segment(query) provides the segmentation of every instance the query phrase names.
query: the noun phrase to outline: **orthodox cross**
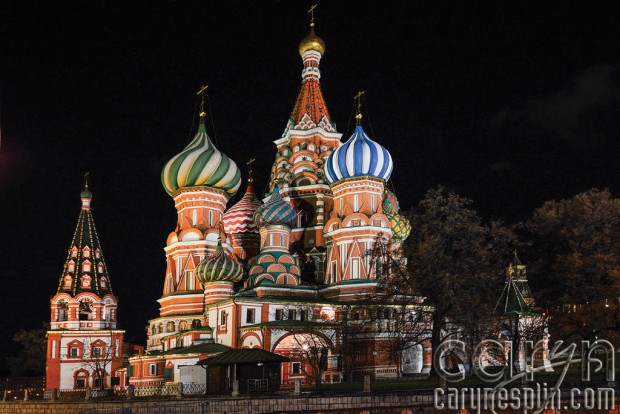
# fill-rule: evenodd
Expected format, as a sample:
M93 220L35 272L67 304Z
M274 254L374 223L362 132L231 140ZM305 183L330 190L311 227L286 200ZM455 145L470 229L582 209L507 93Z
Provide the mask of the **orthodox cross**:
M201 89L196 94L201 96L200 115L200 117L203 118L206 116L206 113L204 109L204 94L208 88L208 85L205 85L201 87Z
M251 183L253 182L252 173L252 164L257 160L254 158L250 158L250 160L245 164L247 164L249 168L248 175L249 175L248 182Z
M89 189L89 183L88 185L89 179L89 172L86 172L84 176L84 189L87 190Z
M355 99L357 108L355 117L356 119L356 125L359 126L361 122L362 117L361 104L361 99L365 92L363 91L358 91L354 98Z
M310 25L312 27L314 27L314 11L317 6L317 4L315 4L308 10L307 14L308 12L311 16L311 20Z

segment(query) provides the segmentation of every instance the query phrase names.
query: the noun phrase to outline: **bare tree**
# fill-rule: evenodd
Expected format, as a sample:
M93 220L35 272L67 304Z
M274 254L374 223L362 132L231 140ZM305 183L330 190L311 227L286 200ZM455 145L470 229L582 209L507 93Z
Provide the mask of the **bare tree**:
M331 338L325 335L325 331L321 332L305 330L294 330L291 337L295 347L292 356L300 362L300 369L307 377L312 379L316 385L321 385L324 373L328 368L328 361L330 350L333 344L334 331L330 334Z
M83 344L82 361L82 367L94 375L95 379L94 386L102 390L106 388L106 374L109 370L113 362L120 354L120 350L115 349L114 337L112 331L103 338L91 339L85 340Z

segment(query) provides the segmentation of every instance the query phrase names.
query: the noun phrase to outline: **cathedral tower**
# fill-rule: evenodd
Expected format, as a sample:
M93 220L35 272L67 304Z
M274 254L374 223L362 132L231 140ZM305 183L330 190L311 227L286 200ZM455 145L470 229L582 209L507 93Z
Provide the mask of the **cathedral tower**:
M116 369L122 365L122 347L124 331L117 329L117 299L113 293L108 270L96 230L91 209L92 194L89 188L86 175L84 189L80 194L82 205L76 228L58 284L56 293L51 300L51 318L50 329L47 333L46 389L75 389L101 386L102 381L109 387L111 377Z
M290 249L301 257L309 274L305 276L322 283L325 255L325 242L322 235L327 213L332 208L332 193L325 179L324 165L331 152L340 145L341 134L337 133L335 125L332 121L321 88L319 63L325 52L325 43L315 33L312 18L309 35L299 44L299 51L303 64L301 87L282 137L274 142L277 147L276 158L271 171L269 186L270 194L278 187L282 198L297 209L297 218L290 237Z
M204 103L203 99L198 130L194 138L184 150L169 160L162 170L161 177L163 187L173 199L177 210L177 227L168 236L165 249L167 264L162 297L158 301L160 305L160 317L149 322L147 349L162 349L161 339L182 330L181 324L188 321L195 325L202 322L205 301L204 292L197 276L197 266L208 256L215 251L221 239L223 251L229 255L233 254L233 248L223 229L223 216L228 201L237 191L241 184L240 170L234 162L215 147L206 132ZM201 90L203 94L206 87Z
M374 283L376 276L369 252L376 248L376 243L388 244L392 237L391 221L383 212L383 202L386 182L391 175L393 166L391 156L387 150L369 138L361 126L361 104L358 100L357 125L355 131L346 143L334 150L327 160L325 168L325 175L333 193L334 205L330 220L326 223L327 263L325 284ZM335 290L332 294L348 295L343 291ZM357 100L361 99L362 93L358 93ZM360 293L358 288L354 294Z

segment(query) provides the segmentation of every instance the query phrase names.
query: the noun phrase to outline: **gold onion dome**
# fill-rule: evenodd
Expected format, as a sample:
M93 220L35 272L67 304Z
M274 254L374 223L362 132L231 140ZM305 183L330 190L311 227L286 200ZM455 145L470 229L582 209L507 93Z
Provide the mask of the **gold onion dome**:
M218 242L218 246L213 254L208 256L198 264L196 271L196 275L199 281L204 284L212 282L221 282L225 281L232 282L237 282L243 277L243 268L241 264L232 258L226 255L222 247L221 242Z
M313 25L312 24L309 35L303 39L299 45L299 54L303 56L304 53L310 50L316 51L323 55L325 51L325 44L323 40L315 34Z

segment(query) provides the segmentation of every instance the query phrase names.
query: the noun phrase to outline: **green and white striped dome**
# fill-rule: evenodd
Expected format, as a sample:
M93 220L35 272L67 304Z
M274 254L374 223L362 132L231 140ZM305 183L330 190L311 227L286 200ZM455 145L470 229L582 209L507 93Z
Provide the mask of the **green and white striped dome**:
M184 150L172 158L164 167L161 174L162 183L166 191L171 195L182 187L204 186L224 190L232 197L237 191L241 184L241 173L235 162L219 151L213 144L207 134L203 119L201 119L198 131L194 138Z

